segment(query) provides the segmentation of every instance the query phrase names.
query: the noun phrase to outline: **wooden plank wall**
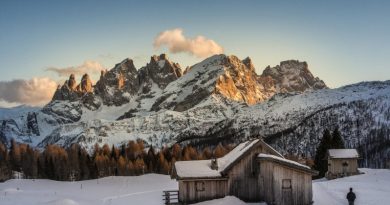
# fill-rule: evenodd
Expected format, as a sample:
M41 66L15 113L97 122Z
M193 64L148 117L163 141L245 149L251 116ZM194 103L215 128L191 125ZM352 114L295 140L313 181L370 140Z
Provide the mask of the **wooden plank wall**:
M228 183L229 191L229 195L233 195L245 201L260 201L260 197L259 192L260 194L258 179L258 173L253 173L253 171L258 170L257 162L256 160L256 156L263 151L261 146L252 149L249 154L242 158L228 173L229 182Z
M327 163L331 165L330 166L328 165L328 171L329 171L333 174L342 174L343 172L343 163L346 162L348 163L347 172L348 173L352 174L356 174L358 171L358 166L357 159L332 159L327 161L329 162Z
M260 194L261 198L269 204L273 203L279 205L304 205L309 204L312 200L312 187L311 174L298 171L272 162L266 161L260 161L260 168L261 172L259 176L260 186L261 191ZM291 179L291 189L283 189L283 179Z
M225 197L228 193L227 184L227 180L195 180L193 181L179 181L179 198L180 202L185 203L193 203L207 200ZM202 183L203 181L204 185L204 190L200 191L201 190L197 190L196 185L197 182Z

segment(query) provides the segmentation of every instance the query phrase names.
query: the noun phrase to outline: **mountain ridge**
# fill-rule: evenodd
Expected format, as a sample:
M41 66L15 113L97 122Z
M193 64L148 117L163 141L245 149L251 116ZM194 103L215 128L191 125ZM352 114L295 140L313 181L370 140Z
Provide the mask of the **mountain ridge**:
M209 58L186 69L186 74L180 75L184 72L178 64L168 62L167 56L151 56L151 62L137 71L133 65L131 59L126 59L109 71L103 71L101 79L93 87L91 92L86 92L75 100L54 100L40 110L25 113L18 117L1 120L0 129L0 140L7 143L13 138L17 141L43 148L48 144L56 144L67 147L76 142L90 150L95 143L102 145L106 143L116 145L140 138L148 145L160 147L178 142L196 144L215 143L223 141L239 142L255 136L261 135L282 153L312 156L324 128L334 129L338 123L346 141L347 146L362 149L361 145L370 139L368 132L357 135L356 118L364 116L368 123L375 123L379 126L358 125L376 134L380 128L390 133L389 129L381 127L390 121L390 106L387 102L390 97L390 85L389 81L361 83L329 90L323 82L311 74L306 63L297 61L286 61L273 68L268 68L264 75L257 75L250 58L241 60L234 56L218 55ZM385 157L390 150L383 148L379 149L374 146L367 151ZM369 107L370 103L376 103L374 108ZM380 115L376 113L382 113L380 118L370 117ZM71 87L68 82L66 86Z

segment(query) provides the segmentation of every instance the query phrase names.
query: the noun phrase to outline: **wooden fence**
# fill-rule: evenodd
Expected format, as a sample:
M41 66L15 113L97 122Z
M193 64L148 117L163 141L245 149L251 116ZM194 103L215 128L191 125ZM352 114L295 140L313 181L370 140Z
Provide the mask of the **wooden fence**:
M170 190L166 191L163 191L163 200L165 205L178 205L180 204L178 199L179 193L179 191L177 190Z

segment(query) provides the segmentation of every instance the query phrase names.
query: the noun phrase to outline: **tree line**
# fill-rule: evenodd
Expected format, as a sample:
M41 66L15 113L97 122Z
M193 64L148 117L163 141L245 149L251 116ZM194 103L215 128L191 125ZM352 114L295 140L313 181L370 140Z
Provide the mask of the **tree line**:
M105 144L101 147L95 143L92 153L88 153L86 149L77 144L73 144L68 148L64 148L57 145L47 145L43 151L31 147L27 144L20 144L12 140L9 149L0 141L0 182L12 177L13 171L22 173L23 177L32 179L41 178L64 181L71 180L81 180L94 179L107 176L130 176L151 173L170 174L172 167L176 161L195 160L210 159L216 157L222 157L232 149L232 145L224 145L220 144L214 147L206 147L202 149L198 149L190 145L182 146L176 143L171 147L165 147L156 150L153 146L146 149L143 140L130 140L129 142L118 147Z

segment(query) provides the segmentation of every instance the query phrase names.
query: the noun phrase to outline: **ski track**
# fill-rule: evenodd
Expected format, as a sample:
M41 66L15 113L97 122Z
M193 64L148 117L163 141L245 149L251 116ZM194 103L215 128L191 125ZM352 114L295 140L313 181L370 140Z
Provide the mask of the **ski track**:
M111 201L116 199L125 198L130 196L139 195L150 193L157 192L163 192L163 189L158 189L160 190L153 190L149 191L137 192L126 194L114 196L106 197L102 199L102 200L105 205L107 201Z

